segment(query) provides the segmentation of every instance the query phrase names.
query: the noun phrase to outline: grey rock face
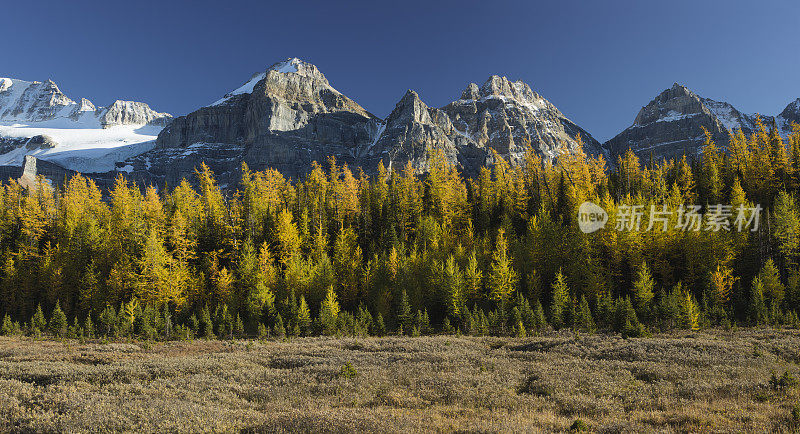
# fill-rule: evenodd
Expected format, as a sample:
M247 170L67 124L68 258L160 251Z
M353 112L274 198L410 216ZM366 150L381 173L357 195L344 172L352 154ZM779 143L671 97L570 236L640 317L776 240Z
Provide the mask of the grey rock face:
M402 170L410 161L416 172L423 172L427 169L426 164L429 153L435 150L442 150L447 158L453 163L457 163L458 151L456 144L448 136L452 131L452 125L448 117L441 110L430 108L422 102L416 92L409 90L397 104L395 108L387 118L386 123L380 136L368 151L368 156L382 159L385 165L396 170Z
M628 128L604 144L613 155L619 155L630 149L641 156L653 156L660 159L665 158L679 157L683 155L695 155L700 152L705 138L703 126L710 132L718 147L727 149L729 138L729 132L739 130L748 135L758 130L758 120L768 129L776 127L781 135L785 136L792 131L792 121L800 121L800 99L788 105L780 115L773 116L743 113L728 103L700 97L685 87L676 83L671 88L664 91L647 105L641 109L632 126Z
M630 149L642 156L652 154L660 158L670 158L685 154L690 155L698 153L705 137L703 128L706 128L717 142L722 143L727 141L727 131L718 118L698 96L685 87L675 83L671 88L664 91L646 106L641 109L636 118L633 125L604 144L613 155L619 155Z
M103 127L132 124L139 125L146 124L164 126L170 121L171 115L154 111L145 103L129 101L116 101L109 107L96 107L89 99L81 98L79 104L64 95L52 80L41 82L36 81L32 82L7 78L0 78L0 121L42 122L58 118L66 118L77 122L86 120L97 122Z
M229 156L237 167L244 161L253 168L273 167L290 176L296 176L310 170L312 161L324 162L329 155L351 165L357 164L358 156L373 144L382 122L359 105L333 88L315 66L295 58L274 65L263 74L258 74L241 88L229 93L221 100L188 115L177 118L158 135L157 150L152 151L151 161L157 161L157 165L176 164L179 169L168 177L179 179L194 168L184 161L194 159L197 153L166 153L158 150L171 149L201 149L205 152L221 152L227 145L231 150L240 149L238 156ZM218 173L222 170L231 170L218 164L208 164ZM158 178L157 169L152 174Z
M562 144L572 151L578 146L577 136L581 135L588 153L597 154L603 152L598 142L564 116L550 103L521 82L511 82L503 77L493 76L481 87L471 83L458 100L440 109L429 108L413 90L406 93L386 120L380 120L332 87L324 76L315 66L297 59L288 59L253 77L245 84L211 105L176 119L159 134L156 149L141 157L150 159L150 173L156 179L180 179L194 169L192 161L203 155L213 161L212 169L219 174L244 161L253 169L274 168L293 178L309 170L313 161L323 162L330 156L372 174L381 160L387 166L400 170L409 162L418 173L426 171L427 158L432 151L441 150L450 161L458 165L468 174L475 174L481 166L493 162L492 149L515 164L520 162L529 144L548 157L556 157ZM242 155L223 151L226 145L231 149L242 149ZM160 166L177 168L173 176ZM227 159L215 158L225 153Z
M45 135L36 135L32 137L4 137L0 136L0 154L4 154L13 150L24 147L28 150L46 149L55 148L58 143L52 137Z
M169 113L159 113L151 109L147 104L133 101L125 101L117 100L110 106L98 111L98 117L103 128L105 128L116 125L150 125L165 126L171 121L172 117ZM87 107L92 103L84 99L82 101L81 108Z
M37 158L28 154L21 165L17 166L0 166L0 178L4 181L11 179L15 179L23 186L27 188L34 188L36 185L36 177L41 174L53 185L59 186L76 173L60 166Z
M554 158L558 156L563 145L569 151L574 151L579 146L576 138L580 135L585 153L596 155L604 153L601 146L592 136L565 117L557 108L522 81L511 82L507 78L493 75L481 86L471 83L463 93L461 98L442 108L451 120L455 133L464 137L466 141L484 150L490 163L492 156L490 149L495 151L513 165L521 163L528 145L544 156Z
M54 82L48 80L44 82L28 82L6 78L0 78L0 119L40 121L51 119L59 115L62 111L75 103L62 93Z
M778 116L778 123L786 133L791 132L792 130L792 123L800 124L800 98L787 105L787 106Z

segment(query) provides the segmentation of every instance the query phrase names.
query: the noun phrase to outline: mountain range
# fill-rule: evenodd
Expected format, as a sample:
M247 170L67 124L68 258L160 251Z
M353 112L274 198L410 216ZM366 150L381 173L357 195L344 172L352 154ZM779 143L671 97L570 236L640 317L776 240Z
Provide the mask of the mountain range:
M211 166L223 186L237 182L242 162L259 171L270 166L295 179L310 170L312 161L325 162L331 155L341 162L374 174L380 164L399 171L409 165L417 173L425 173L428 154L436 149L470 177L500 156L514 165L521 163L529 146L542 157L555 158L562 152L572 152L581 147L585 153L613 159L630 148L637 153L666 158L686 153L695 155L701 148L706 128L724 149L730 129L742 129L747 135L756 129L758 115L742 113L730 104L701 97L676 82L640 110L632 125L602 145L525 83L494 75L481 84L469 83L459 98L440 108L428 107L414 90L405 92L385 120L376 116L334 88L316 66L293 57L273 65L214 102L179 118L155 111L143 102L117 101L106 107L98 107L85 98L77 102L64 95L53 81L32 82L0 77L0 167L0 175L13 174L24 165L29 176L38 160L53 181L60 175L74 171L88 174L103 183L121 173L134 180L159 185L176 183L190 176L201 161ZM791 131L793 122L800 122L800 98L775 116L759 116L766 127L776 126L783 136Z

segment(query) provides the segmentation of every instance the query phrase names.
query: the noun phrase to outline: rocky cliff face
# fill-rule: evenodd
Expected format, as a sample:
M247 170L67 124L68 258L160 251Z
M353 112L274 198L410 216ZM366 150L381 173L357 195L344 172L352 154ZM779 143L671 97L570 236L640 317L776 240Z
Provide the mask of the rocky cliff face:
M0 78L0 120L42 121L70 113L75 103L62 93L54 82L48 80L44 82L29 82L7 78Z
M442 108L451 120L456 133L465 136L468 141L485 150L491 162L490 148L509 161L513 165L521 162L526 149L530 146L544 156L556 158L562 150L573 151L579 147L577 137L581 136L584 152L595 155L603 153L601 146L592 136L564 116L554 105L534 91L523 81L510 82L506 77L495 76L491 76L481 87L472 82L462 94L461 98Z
M172 165L176 170L166 175L166 180L177 180L192 173L195 160L204 161L224 177L230 172L232 183L239 173L231 168L244 162L255 168L273 167L290 176L296 176L310 169L312 161L324 162L329 155L351 165L358 165L358 156L374 142L382 124L380 120L331 86L325 77L315 66L297 59L289 59L272 66L220 100L189 115L180 117L162 131L157 140L157 149L141 159L150 158L152 174L158 176L159 167L152 171L153 166ZM226 155L220 161L217 155ZM139 163L135 168L141 170Z
M164 126L170 121L171 115L154 111L145 103L129 101L115 101L110 107L97 107L87 99L83 98L77 103L62 93L56 84L50 80L42 82L35 81L31 82L7 78L0 78L0 121L10 121L30 123L35 123L53 120L59 118L69 119L75 122L97 120L102 127L117 125L157 125ZM89 118L83 117L90 114Z
M786 134L793 131L792 123L800 124L800 98L799 98L787 105L787 106L777 117L776 122Z
M791 123L800 117L800 99L792 103L778 116L767 116L743 113L728 103L700 97L684 86L675 83L670 89L665 90L639 112L632 126L626 129L603 145L614 155L626 152L629 148L642 157L652 155L657 158L670 158L698 154L702 149L702 144L705 138L703 127L708 130L719 147L725 150L729 139L728 131L742 130L746 134L751 134L758 129L758 119L769 129L774 123L784 137L791 131Z
M691 155L698 153L705 136L702 128L707 129L717 141L724 141L727 135L725 128L718 118L703 102L701 98L684 86L675 83L671 88L664 91L648 104L640 110L632 126L628 128L604 144L614 155L626 152L629 148L638 154L647 155L652 154L659 157L668 158L685 154Z
M452 130L452 125L448 117L438 109L430 108L422 102L416 92L409 90L396 105L394 109L387 118L379 137L376 138L375 143L366 150L366 157L372 160L379 159L389 168L401 171L409 161L417 172L423 172L427 169L426 165L429 152L440 149L452 163L457 163L458 157L458 147L450 137Z
M330 155L352 166L359 166L369 173L375 171L380 161L391 168L403 168L409 161L418 173L426 171L427 156L434 150L442 150L449 159L468 174L475 174L482 165L491 164L494 150L513 164L519 163L528 145L550 158L557 156L561 145L572 151L579 145L576 139L580 134L587 152L594 154L603 152L598 142L564 116L550 103L521 82L511 82L504 77L493 76L481 87L471 83L460 99L440 109L428 107L414 91L408 91L385 120L379 119L333 88L325 77L315 66L297 59L289 59L252 76L250 80L211 105L176 119L160 133L156 149L131 161L135 175L146 177L145 171L156 178L174 182L190 174L197 163L205 161L228 182L235 182L239 174L233 169L244 160L252 169L275 168L294 178L309 170L312 161L324 162ZM167 166L173 168L172 172L160 169Z
M116 100L112 105L96 112L100 122L104 129L115 125L150 125L165 126L172 120L172 116L167 113L160 113L153 110L146 104L141 102ZM86 108L93 107L90 101L83 99L80 108Z

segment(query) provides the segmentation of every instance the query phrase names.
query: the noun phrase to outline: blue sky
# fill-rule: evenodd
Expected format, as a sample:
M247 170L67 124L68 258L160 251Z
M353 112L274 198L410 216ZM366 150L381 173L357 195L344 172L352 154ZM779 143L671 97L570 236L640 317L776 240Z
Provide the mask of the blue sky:
M457 98L469 82L482 83L491 73L525 81L602 142L631 124L639 108L677 80L701 95L730 102L742 111L775 114L800 95L800 2L794 1L559 1L363 1L131 1L72 1L0 3L4 15L0 27L0 75L29 80L53 79L72 98L87 97L100 106L118 99L141 100L158 110L180 115L212 102L243 83L253 74L286 57L298 57L316 64L334 86L377 115L385 118L407 89L415 89L429 106L441 106Z

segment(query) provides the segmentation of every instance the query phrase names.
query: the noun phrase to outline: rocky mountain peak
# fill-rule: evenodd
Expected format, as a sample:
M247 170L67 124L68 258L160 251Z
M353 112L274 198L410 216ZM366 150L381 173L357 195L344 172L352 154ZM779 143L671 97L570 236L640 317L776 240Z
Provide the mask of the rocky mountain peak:
M480 89L476 83L470 83L464 91L463 91L460 100L476 100L480 99Z
M485 98L496 97L509 98L519 102L529 103L541 99L527 84L520 80L513 82L509 80L504 76L493 75L480 87L480 97Z
M798 98L787 105L783 111L781 112L779 116L784 119L800 123L800 98Z
M430 115L428 111L428 106L423 102L421 100L416 92L408 89L387 119L387 122L392 123L395 119L403 117L413 121L426 123L430 122Z
M106 108L99 114L99 118L101 125L105 128L116 125L139 124L147 124L164 126L173 118L170 114L157 112L151 109L146 103L131 101L116 100L113 104Z
M679 118L693 116L702 114L708 116L712 115L710 111L703 103L700 98L685 86L675 83L672 87L662 92L646 106L641 109L634 121L634 126L644 126L654 122L675 120Z
M316 66L310 63L301 60L297 58L290 58L280 62L276 63L269 67L267 71L272 71L283 74L295 74L306 77L329 84L326 77L322 74Z

